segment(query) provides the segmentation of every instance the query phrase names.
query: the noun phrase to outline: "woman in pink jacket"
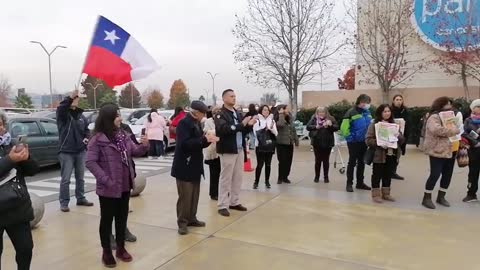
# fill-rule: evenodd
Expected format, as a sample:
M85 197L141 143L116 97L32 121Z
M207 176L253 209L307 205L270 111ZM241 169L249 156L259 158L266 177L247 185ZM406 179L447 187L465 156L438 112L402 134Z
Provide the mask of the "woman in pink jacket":
M161 157L164 155L164 131L166 128L166 121L164 117L157 113L157 109L152 109L150 113L147 118L145 125L146 130L146 134L149 139L150 147L149 155L149 159Z

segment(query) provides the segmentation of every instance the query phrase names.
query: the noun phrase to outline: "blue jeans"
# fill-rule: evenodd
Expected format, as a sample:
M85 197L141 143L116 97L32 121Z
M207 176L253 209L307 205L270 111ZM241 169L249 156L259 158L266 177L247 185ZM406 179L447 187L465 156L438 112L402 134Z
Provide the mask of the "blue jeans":
M73 170L75 174L75 195L77 202L80 201L85 200L85 193L84 189L85 183L84 179L85 167L85 151L78 153L59 153L59 159L61 167L61 176L60 193L59 198L61 206L68 206L70 199L70 182Z
M255 149L255 145L256 139L254 132L250 132L248 136L249 136L249 147L251 150Z
M150 147L149 156L156 157L164 156L164 142L160 140L149 140Z

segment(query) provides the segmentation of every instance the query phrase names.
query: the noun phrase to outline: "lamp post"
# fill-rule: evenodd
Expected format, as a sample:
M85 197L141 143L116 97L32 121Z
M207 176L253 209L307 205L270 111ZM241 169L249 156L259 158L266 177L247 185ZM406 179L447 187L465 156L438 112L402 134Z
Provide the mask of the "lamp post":
M57 48L67 48L66 46L58 45L49 52L44 46L41 42L35 41L29 41L32 43L39 44L47 55L48 57L49 76L49 80L50 96L51 103L50 106L53 106L53 100L52 83L51 64L51 55L55 52Z
M97 109L96 98L96 90L99 86L103 86L103 84L102 83L98 83L94 86L90 83L86 83L86 85L90 85L93 88L94 92L94 107L95 111Z
M212 80L212 96L215 95L215 79L218 74L219 76L219 73L212 74L211 72L207 72L208 76L209 74ZM216 97L213 101L213 105L216 106Z

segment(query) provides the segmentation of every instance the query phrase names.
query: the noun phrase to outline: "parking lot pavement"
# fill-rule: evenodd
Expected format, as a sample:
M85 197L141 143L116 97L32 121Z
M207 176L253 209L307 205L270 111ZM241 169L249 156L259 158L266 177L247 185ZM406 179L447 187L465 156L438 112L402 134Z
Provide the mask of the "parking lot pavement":
M44 169L42 172L33 177L27 178L27 184L29 191L41 197L45 203L58 200L58 196L61 179L59 166ZM138 176L148 177L164 173L170 171L173 160L173 156L168 156L163 159L151 160L144 158L135 159L136 169ZM85 192L87 193L95 190L95 177L86 168L85 175ZM72 175L70 186L70 195L74 197L75 187L75 178L73 174Z

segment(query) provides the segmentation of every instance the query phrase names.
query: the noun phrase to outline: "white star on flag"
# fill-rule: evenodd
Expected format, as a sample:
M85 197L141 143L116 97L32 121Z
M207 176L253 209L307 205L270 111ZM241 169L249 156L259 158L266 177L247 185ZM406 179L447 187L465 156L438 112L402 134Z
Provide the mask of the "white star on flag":
M115 45L115 41L120 39L120 38L116 36L116 30L112 30L111 32L105 31L104 31L106 35L107 36L103 39L106 41L107 40L111 41L112 45Z

